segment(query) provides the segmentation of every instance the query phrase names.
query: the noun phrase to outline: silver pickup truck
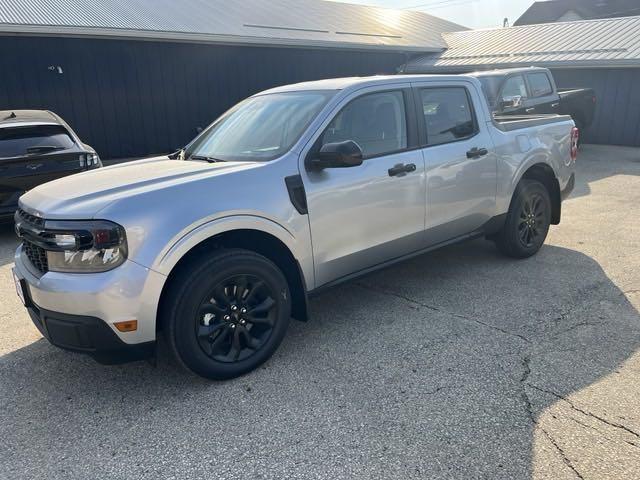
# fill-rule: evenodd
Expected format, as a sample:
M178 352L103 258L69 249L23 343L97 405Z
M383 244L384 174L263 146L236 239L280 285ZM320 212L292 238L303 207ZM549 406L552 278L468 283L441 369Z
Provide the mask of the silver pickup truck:
M231 378L255 369L272 355L285 335L290 318L307 320L307 295L379 268L452 243L478 237L491 238L502 252L517 259L532 256L542 247L550 225L560 223L561 202L573 187L578 134L570 117L553 116L493 118L478 80L471 77L419 75L336 79L279 87L253 96L229 110L178 153L78 174L39 186L21 197L15 219L22 242L16 253L14 273L17 289L38 329L53 345L90 354L103 363L121 362L153 354L156 339L161 332L179 362L197 374L213 379Z

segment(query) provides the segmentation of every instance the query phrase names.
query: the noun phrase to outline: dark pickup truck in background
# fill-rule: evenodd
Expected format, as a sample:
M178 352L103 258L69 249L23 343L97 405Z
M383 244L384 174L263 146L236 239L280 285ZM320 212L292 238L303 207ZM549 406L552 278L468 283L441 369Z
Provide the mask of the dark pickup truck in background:
M470 73L481 82L492 111L497 115L524 115L555 114L570 115L581 132L590 126L593 120L596 102L594 90L584 89L557 90L553 76L547 68L529 67L526 68L497 70Z

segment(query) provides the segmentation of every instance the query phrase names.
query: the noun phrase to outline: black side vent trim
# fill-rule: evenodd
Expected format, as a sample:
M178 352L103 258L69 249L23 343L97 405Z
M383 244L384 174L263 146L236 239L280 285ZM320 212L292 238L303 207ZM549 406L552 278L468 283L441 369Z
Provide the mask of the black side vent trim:
M285 182L291 202L300 215L305 215L308 213L306 193L304 187L301 176L299 175L285 177Z

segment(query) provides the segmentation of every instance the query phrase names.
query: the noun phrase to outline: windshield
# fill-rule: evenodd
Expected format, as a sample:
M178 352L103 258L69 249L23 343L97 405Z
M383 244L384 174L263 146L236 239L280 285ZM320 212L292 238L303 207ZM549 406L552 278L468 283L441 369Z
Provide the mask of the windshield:
M300 137L310 123L336 92L332 91L301 91L269 94L252 97L242 102L223 115L189 145L185 151L184 158L205 159L216 161L267 161L272 160L286 153Z

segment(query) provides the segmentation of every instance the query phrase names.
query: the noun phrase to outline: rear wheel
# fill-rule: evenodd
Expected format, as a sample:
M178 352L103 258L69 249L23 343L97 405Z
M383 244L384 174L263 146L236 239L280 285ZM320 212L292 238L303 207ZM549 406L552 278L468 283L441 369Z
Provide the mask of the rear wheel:
M183 269L173 283L164 306L169 310L164 318L165 330L170 348L181 363L189 369L204 377L217 380L237 377L258 367L274 353L284 337L289 321L291 309L289 289L285 278L280 270L268 259L252 252L241 250L220 250L199 262L197 267Z
M544 243L549 230L551 219L551 202L549 193L543 184L535 180L523 179L516 189L504 226L495 238L495 242L502 253L515 258L527 258L537 253Z

